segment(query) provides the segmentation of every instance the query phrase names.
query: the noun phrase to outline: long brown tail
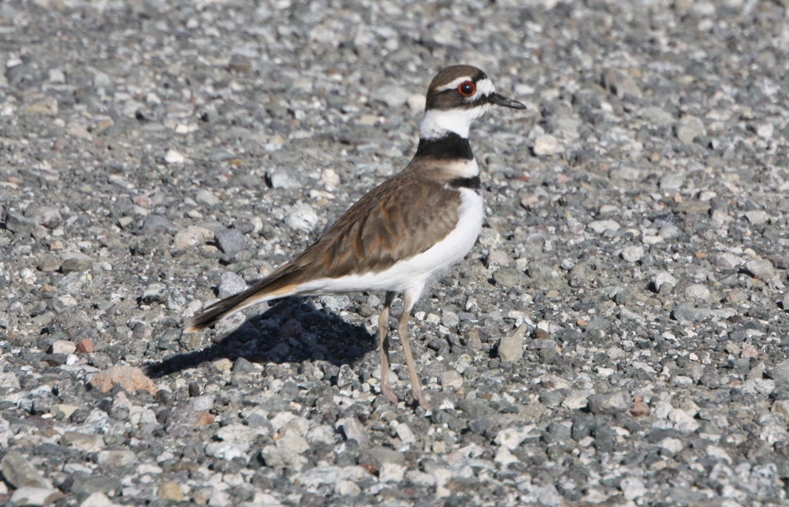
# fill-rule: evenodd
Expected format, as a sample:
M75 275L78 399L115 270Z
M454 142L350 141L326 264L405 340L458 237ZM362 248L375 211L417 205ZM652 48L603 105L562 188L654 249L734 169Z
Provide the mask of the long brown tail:
M217 302L204 309L201 313L187 320L183 326L186 332L194 332L212 326L223 318L255 304L296 294L298 282L296 280L299 271L290 265L286 265L242 292L228 297Z

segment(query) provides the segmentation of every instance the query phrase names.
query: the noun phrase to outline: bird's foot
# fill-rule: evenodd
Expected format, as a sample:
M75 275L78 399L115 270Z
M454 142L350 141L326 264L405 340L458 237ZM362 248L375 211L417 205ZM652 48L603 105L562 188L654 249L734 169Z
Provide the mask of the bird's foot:
M387 386L381 386L381 393L388 401L394 405L397 405L400 401L396 394Z

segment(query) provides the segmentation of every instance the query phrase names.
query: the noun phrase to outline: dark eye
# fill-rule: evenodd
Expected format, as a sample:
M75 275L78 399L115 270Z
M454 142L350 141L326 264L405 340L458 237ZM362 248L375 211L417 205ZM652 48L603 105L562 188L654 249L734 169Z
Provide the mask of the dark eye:
M470 81L462 82L458 87L458 92L465 97L469 97L473 95L476 91L476 87L475 83Z

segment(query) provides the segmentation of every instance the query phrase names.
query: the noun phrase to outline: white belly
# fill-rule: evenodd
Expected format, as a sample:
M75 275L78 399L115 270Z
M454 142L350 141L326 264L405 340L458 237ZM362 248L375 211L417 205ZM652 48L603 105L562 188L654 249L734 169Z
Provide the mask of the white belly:
M336 279L327 278L310 281L298 287L295 293L304 294L313 294L329 292L374 291L394 291L401 292L411 288L419 288L419 292L430 277L459 261L469 252L475 243L481 229L484 211L482 196L473 190L460 187L461 203L458 213L458 223L455 229L441 241L426 251L411 258L397 263L381 272L351 275Z

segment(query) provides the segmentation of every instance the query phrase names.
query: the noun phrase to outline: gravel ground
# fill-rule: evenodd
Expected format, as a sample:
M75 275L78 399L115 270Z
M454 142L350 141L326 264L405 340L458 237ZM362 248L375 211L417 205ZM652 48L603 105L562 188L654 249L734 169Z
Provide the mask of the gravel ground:
M0 460L2 505L366 505L532 505L777 506L789 503L789 350L787 114L789 31L787 0L522 2L273 1L11 0L0 3L0 223ZM494 112L472 128L472 144L482 168L488 210L482 236L468 258L435 282L417 306L411 325L422 379L434 410L389 405L379 394L380 371L374 337L382 293L285 300L226 320L212 333L183 335L180 322L217 298L236 292L300 251L367 190L403 167L414 152L426 85L441 66L470 63L485 69L503 93L527 104L527 110ZM407 371L397 342L390 375L399 394L408 393Z

